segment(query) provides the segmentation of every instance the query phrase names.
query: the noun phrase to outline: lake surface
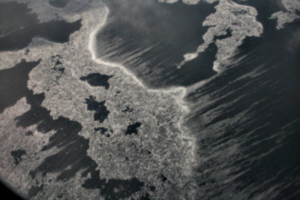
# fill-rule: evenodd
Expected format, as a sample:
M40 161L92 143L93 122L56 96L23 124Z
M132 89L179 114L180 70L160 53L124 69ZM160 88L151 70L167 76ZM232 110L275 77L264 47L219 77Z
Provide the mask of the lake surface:
M147 85L152 88L162 88L172 86L188 86L210 77L217 73L212 69L215 56L217 49L214 44L209 46L208 50L204 52L196 59L179 69L176 67L183 59L184 54L196 51L198 46L203 43L202 35L207 31L207 27L203 27L202 23L208 15L215 11L214 4L202 3L192 6L186 4L180 3L171 4L159 3L155 0L127 0L125 4L122 0L116 0L112 1L104 1L110 11L108 16L107 23L97 35L97 56L103 60L122 64L131 71Z
M0 12L0 51L14 50L18 50L24 48L31 42L33 37L40 37L44 38L53 42L62 43L69 41L69 37L71 33L80 29L81 25L81 21L79 20L72 23L67 22L62 20L52 21L43 23L39 23L37 17L36 13L31 13L30 9L27 8L26 4L12 3L1 3ZM13 15L11 13L17 13Z

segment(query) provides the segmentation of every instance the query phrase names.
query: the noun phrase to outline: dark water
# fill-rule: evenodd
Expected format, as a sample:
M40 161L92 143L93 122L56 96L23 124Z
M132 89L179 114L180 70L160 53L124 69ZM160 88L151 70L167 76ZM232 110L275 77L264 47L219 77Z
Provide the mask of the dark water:
M110 112L105 105L105 101L99 102L96 100L94 96L90 96L90 97L85 99L87 105L87 109L91 111L94 111L94 121L99 121L101 123L107 118Z
M108 132L108 129L103 127L96 127L98 128L94 128L94 131L101 134L102 135L107 136L105 137L110 137L110 134L106 132Z
M239 49L239 53L232 60L246 56L243 60L215 78L207 84L190 95L187 99L193 102L200 102L204 99L210 103L203 106L199 103L189 118L189 124L194 130L198 130L198 134L200 149L198 156L208 158L206 162L201 162L198 170L199 180L199 198L208 199L222 199L229 196L239 199L291 199L300 199L300 149L299 145L300 139L300 91L299 87L300 81L300 20L287 25L285 29L279 31L275 30L276 22L267 18L276 10L272 1L251 0L248 4L255 7L259 13L258 20L263 23L264 32L261 38L247 38ZM210 169L209 173L204 171Z
M100 86L105 87L103 88L107 89L109 88L109 84L108 80L113 76L103 75L99 73L92 73L82 77L81 76L80 80L88 82L91 86L95 87Z
M21 149L17 150L11 151L11 155L14 159L15 163L14 161L15 165L18 165L22 160L22 156L26 155L26 151Z
M4 110L4 109L14 105L15 103L23 97L27 95L28 95L27 81L29 80L29 72L40 63L40 61L32 62L27 62L23 59L21 62L14 67L9 69L0 70L0 112L1 114Z
M112 62L121 63L143 80L146 85L155 88L167 87L176 85L187 86L212 76L216 73L212 69L216 51L215 45L210 45L210 50L203 53L198 58L179 69L176 67L183 59L184 54L196 51L198 46L203 43L202 37L208 28L202 26L202 23L207 16L215 11L214 4L202 3L192 6L186 4L180 3L171 4L159 3L155 0L117 0L109 1L103 1L108 7L110 11L108 22L102 30L97 35L98 55L101 59Z
M125 130L125 135L130 135L134 134L137 135L138 133L138 128L143 124L139 122L137 122L128 126L126 132Z
M61 43L68 42L70 34L80 29L81 27L81 20L76 21L72 23L69 23L65 21L52 21L44 23L39 23L37 17L36 13L31 13L31 10L27 8L26 4L10 3L0 3L0 51L15 50L21 49L26 47L32 40L32 38L37 36L44 38L53 42Z

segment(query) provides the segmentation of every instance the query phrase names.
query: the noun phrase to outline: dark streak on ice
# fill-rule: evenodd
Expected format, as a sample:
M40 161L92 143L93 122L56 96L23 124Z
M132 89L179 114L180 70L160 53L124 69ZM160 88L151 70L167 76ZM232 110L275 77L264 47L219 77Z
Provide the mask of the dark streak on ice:
M44 185L43 184L40 186L33 186L29 189L28 193L28 197L33 197L37 195L42 189L43 191Z
M32 136L33 134L33 132L31 131L29 131L24 134L27 136Z
M95 100L97 99L93 96L91 96L87 99L86 97L85 102L87 105L87 109L91 111L95 111L94 115L94 119L95 121L99 121L101 123L107 118L110 112L111 111L108 111L106 106L105 105L105 101L99 102Z
M82 81L86 81L92 86L101 86L106 88L104 89L108 89L109 88L109 84L108 80L112 77L114 76L103 75L99 73L93 73L91 74L90 74L86 76L81 77L80 80Z
M162 173L160 177L163 182L166 182L168 180Z
M95 128L93 129L97 132L100 131L100 134L105 134L108 130L109 129L102 127L98 127L100 128Z
M128 107L127 105L126 108L122 110L123 113L132 112L133 110L133 109Z
M102 127L98 127L100 128L94 128L95 132L100 132L101 135L105 135L106 137L110 137L110 134L106 134L106 133L108 130L109 129Z
M39 23L36 14L31 12L31 10L27 8L26 4L10 3L0 3L0 26L6 26L3 33L2 31L0 34L3 37L0 37L0 51L8 51L21 49L26 47L32 40L36 36L44 38L53 42L61 43L68 42L70 34L80 29L81 27L81 19L71 23L64 21L52 21L43 23Z
M65 69L64 67L56 67L56 66L52 68L53 70L57 71L62 75L64 73Z
M15 165L18 165L22 160L22 156L26 155L26 151L21 149L17 150L11 151L11 155L14 159L15 163L14 161Z
M137 122L128 126L126 132L125 130L125 135L130 135L134 134L137 135L138 133L138 129L142 124L139 122Z
M65 67L63 67L63 64L61 60L59 60L63 58L62 57L61 55L53 55L52 57L51 55L51 60L54 64L54 67L52 68L55 72L56 71L60 73L60 75L56 76L57 80L58 78L59 80L65 71Z

